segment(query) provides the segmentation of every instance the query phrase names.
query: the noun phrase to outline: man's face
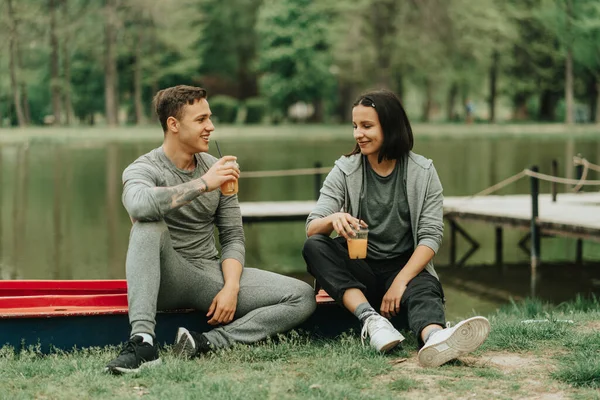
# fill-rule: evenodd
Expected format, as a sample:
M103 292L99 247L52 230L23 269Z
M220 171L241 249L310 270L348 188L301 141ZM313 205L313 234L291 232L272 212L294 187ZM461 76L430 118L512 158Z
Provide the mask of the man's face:
M206 99L196 100L192 105L184 106L179 124L179 129L178 136L181 147L189 153L207 152L209 148L209 137L215 128L210 118L212 114L208 103Z

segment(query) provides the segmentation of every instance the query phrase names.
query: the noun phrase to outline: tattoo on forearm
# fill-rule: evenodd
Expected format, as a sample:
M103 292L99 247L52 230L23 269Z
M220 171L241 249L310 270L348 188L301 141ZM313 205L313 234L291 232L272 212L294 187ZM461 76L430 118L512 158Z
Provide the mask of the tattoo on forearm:
M157 198L162 206L166 206L167 209L175 209L189 203L199 195L206 191L206 186L198 179L175 186L169 187L158 187L154 188Z

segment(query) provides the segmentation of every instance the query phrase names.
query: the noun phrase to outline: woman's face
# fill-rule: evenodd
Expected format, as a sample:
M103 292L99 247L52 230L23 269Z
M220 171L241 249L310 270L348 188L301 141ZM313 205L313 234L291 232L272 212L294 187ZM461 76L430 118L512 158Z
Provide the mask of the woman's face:
M382 128L375 108L370 106L358 105L353 108L352 113L352 121L354 129L354 137L360 148L362 154L366 156L378 156L380 150L382 146L384 138Z

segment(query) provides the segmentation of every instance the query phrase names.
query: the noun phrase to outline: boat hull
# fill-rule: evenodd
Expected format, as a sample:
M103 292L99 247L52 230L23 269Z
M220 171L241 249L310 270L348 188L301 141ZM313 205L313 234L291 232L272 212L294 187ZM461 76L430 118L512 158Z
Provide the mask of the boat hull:
M118 345L128 338L130 331L127 309L126 284L125 280L112 280L108 281L0 281L0 347L8 345L16 351L31 347L42 353L48 353L57 350L69 351L75 349L113 345ZM296 328L318 337L332 337L353 329L358 332L359 325L356 319L347 311L333 302L327 294L321 291L316 297L318 307L314 314ZM203 333L213 328L206 323L207 319L201 311L189 310L167 310L159 311L156 316L156 336L160 344L172 344L178 327L182 326Z

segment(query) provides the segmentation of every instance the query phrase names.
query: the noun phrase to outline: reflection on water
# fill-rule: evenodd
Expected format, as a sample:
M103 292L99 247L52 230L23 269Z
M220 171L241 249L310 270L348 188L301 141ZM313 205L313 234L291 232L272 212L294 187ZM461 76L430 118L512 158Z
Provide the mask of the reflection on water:
M77 141L65 143L34 142L27 144L2 145L0 152L0 279L124 279L124 265L130 222L120 200L122 171L134 158L161 144L157 142L89 144ZM600 140L565 141L558 139L439 139L418 141L415 151L433 159L443 184L446 196L473 194L534 164L539 165L541 172L550 172L552 159L559 160L559 175L573 175L563 161L579 153L594 163L600 160ZM449 314L468 315L472 309L482 313L506 302L509 297L518 298L534 292L553 301L563 301L562 297L549 294L549 287L567 295L592 290L598 293L598 286L586 286L586 279L598 281L598 276L586 277L582 268L564 267L565 275L560 276L541 266L537 280L530 280L528 267L499 271L491 267L460 269L440 269L447 294ZM242 171L286 169L313 167L317 161L330 167L337 156L352 149L352 137L345 141L328 139L318 140L222 140L222 146L228 153L237 155ZM249 224L245 226L247 242L247 265L290 274L301 274L305 268L300 252L305 235L303 222ZM310 176L240 179L239 201L307 200L315 198L314 177ZM494 258L494 228L481 223L464 224L471 236L477 237L482 246L469 262L475 265L492 263ZM576 241L571 239L544 238L542 246L542 261L571 262L575 259ZM504 233L504 263L528 265L529 256L516 246L525 232L507 229ZM600 244L584 242L584 260L600 260ZM502 190L500 194L528 193L530 183L524 179ZM437 256L436 265L448 264L449 250L446 242ZM541 183L541 192L550 192L549 184ZM467 243L459 243L459 255L467 249ZM477 276L477 284L467 280Z

